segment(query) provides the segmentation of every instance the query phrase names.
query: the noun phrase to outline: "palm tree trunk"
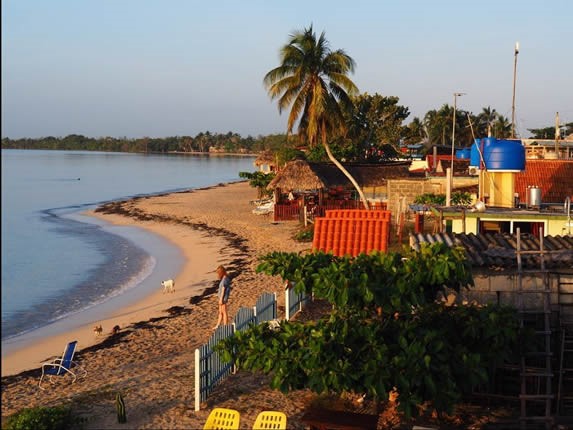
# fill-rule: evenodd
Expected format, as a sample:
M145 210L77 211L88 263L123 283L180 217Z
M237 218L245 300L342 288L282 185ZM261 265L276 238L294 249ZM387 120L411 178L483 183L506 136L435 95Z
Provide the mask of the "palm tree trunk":
M353 185L357 191L363 204L365 209L370 210L369 204L360 186L353 177L336 158L332 154L329 146L323 138L323 145L329 158L342 172L350 181Z

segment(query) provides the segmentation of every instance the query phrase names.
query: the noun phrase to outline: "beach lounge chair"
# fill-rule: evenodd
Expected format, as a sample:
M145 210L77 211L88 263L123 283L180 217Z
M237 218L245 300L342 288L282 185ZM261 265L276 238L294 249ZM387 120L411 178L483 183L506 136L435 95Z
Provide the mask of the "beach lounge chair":
M47 362L42 365L42 374L39 383L39 388L43 390L42 383L44 376L48 376L51 383L53 383L52 378L54 376L63 376L68 374L72 376L72 383L76 381L77 377L76 373L78 370L82 372L82 376L87 375L87 371L80 366L75 362L73 360L78 341L73 341L68 343L61 358L56 359L52 362Z
M237 411L232 409L218 408L214 408L209 415L205 424L203 428L205 430L209 429L226 430L234 430L240 428L240 413Z
M287 426L287 419L286 415L282 412L276 411L261 411L258 415L253 426L253 430L286 430Z

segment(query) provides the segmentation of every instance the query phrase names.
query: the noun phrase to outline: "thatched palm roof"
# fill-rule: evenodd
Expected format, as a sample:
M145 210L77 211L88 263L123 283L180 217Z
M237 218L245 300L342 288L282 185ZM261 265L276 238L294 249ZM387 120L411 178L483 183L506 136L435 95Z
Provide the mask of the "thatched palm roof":
M268 185L267 189L272 190L278 188L288 190L311 190L326 189L337 186L352 187L351 183L345 175L332 163L313 163L302 160L295 160L288 163L285 167ZM359 164L343 163L344 166L355 179L361 187L368 186L379 186L385 184L387 179L391 179L409 177L409 161L405 162L394 162L382 164Z
M264 151L259 154L259 155L255 160L254 162L255 166L268 165L273 165L273 167L276 163L275 157L273 153L269 151Z

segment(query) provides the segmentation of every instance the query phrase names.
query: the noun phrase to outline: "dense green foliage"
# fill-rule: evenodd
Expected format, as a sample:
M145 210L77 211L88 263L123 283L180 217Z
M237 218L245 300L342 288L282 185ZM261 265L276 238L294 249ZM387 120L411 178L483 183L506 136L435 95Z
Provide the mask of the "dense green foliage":
M265 196L271 195L272 191L267 190L268 185L276 175L274 172L266 173L259 171L253 172L239 172L239 177L244 178L249 180L249 185L252 187L257 189L259 199Z
M49 136L35 139L28 138L22 139L16 139L2 138L2 149L39 149L62 150L81 150L117 152L167 153L171 152L192 153L203 153L207 154L211 152L240 153L256 153L267 148L273 142L281 137L270 136L254 138L249 136L244 138L235 133L219 134L200 133L194 137L188 136L177 136L161 138L152 138L146 137L133 139L106 137L94 138L73 134L62 138ZM282 134L282 140L287 138Z
M442 206L446 204L446 194L424 193L426 194L419 195L414 199L414 203L419 204L435 205ZM454 191L451 197L451 203L455 206L466 206L471 204L472 199L470 193L466 192Z
M307 227L305 227L295 233L294 238L296 241L303 242L312 242L314 237L314 225L310 225Z
M437 291L461 290L474 284L471 273L461 249L451 249L442 244L423 247L420 252L405 250L400 253L382 253L362 254L354 258L321 253L302 255L287 253L274 253L264 256L257 270L294 281L297 289L311 290L316 298L326 299L333 304L333 311L328 317L311 323L282 322L278 328L271 329L266 325L255 326L221 342L217 348L226 360L233 360L240 369L268 373L272 378L271 386L284 391L307 388L317 392L345 392L366 393L379 400L386 400L393 389L398 392L398 408L408 416L417 414L419 405L429 401L436 410L449 412L455 404L476 385L487 382L489 368L513 356L520 343L519 319L514 308L493 306L447 306L435 300Z
M535 129L528 129L529 132L532 133L532 138L537 139L555 139L555 126L550 126L545 128ZM571 134L573 134L573 122L565 123L561 128L560 133L560 137L562 138Z
M73 419L70 407L62 406L56 407L37 407L24 409L9 417L4 427L5 430L59 430L78 429L80 424L80 419Z

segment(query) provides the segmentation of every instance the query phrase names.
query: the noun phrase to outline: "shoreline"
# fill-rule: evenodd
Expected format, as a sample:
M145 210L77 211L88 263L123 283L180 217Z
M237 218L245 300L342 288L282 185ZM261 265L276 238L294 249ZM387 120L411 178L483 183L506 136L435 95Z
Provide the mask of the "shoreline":
M219 252L225 245L224 239L215 237L209 238L209 244L205 240L205 234L194 231L179 232L177 225L163 226L156 225L137 226L141 229L159 236L178 249L183 259L183 264L179 272L171 277L175 280L175 292L164 294L158 281L156 288L151 292L140 293L136 289L127 291L105 302L83 310L42 327L3 342L8 351L2 358L2 377L11 376L39 367L43 363L61 355L64 347L71 340L78 340L78 350L97 347L112 331L113 327L118 326L123 329L135 323L161 316L167 309L188 304L190 296L199 299L203 296L212 294L213 271L216 266L227 262L220 259ZM117 215L103 215L91 210L81 214L101 219L111 226L132 226L129 220ZM202 244L200 248L189 248L182 242L186 240ZM101 335L96 336L93 330L94 325L101 325L103 330Z
M176 281L175 293L163 294L158 280L153 290L142 293L136 289L126 291L108 300L21 335L3 341L3 350L1 372L2 378L21 374L39 368L44 363L60 357L65 346L70 340L78 340L77 352L86 348L97 349L98 345L106 341L105 337L111 334L113 327L118 326L122 329L134 324L154 318L159 318L170 309L196 303L216 292L216 280L215 269L219 264L228 265L229 261L220 256L221 250L231 245L229 241L241 242L228 232L203 225L194 226L184 231L177 231L177 224L180 228L183 223L172 223L165 217L143 216L139 213L131 213L122 209L129 202L207 190L217 187L235 184L241 181L200 188L139 196L103 203L93 209L78 213L79 215L104 222L106 230L110 231L114 227L128 227L140 229L158 237L177 249L183 261L179 273L168 276ZM96 336L93 329L95 325L101 325L103 330L102 335ZM191 243L198 243L199 247L188 247L187 239ZM151 281L143 280L142 284L147 284ZM147 278L158 278L152 274ZM212 268L202 272L202 268ZM142 288L150 290L149 285ZM119 233L123 237L127 236L123 233ZM154 218L154 222L148 222Z
M95 340L91 325L83 328L90 345L80 343L76 358L88 372L86 379L72 384L63 382L46 391L39 390L37 385L41 371L39 365L21 372L2 377L2 419L22 408L59 403L98 392L102 393L98 398L80 407L91 419L86 429L116 428L115 409L109 407L117 391L122 391L128 406L129 428L200 428L208 413L206 404L199 413L193 411L194 350L209 340L217 316L215 268L220 264L226 265L233 279L233 290L229 304L229 315L232 320L240 307L252 307L262 292L277 292L279 315L285 298L281 280L256 272L257 257L273 251L301 251L310 248L310 244L299 243L291 239L297 223L274 223L271 217L251 214L253 207L249 202L256 197L256 192L245 180L199 189L136 198L103 204L90 214L113 224L140 227L156 233L182 249L185 260L181 273L176 275L176 294L162 294L160 287L144 301L125 308L122 314L121 331L117 334L108 334L115 321L103 322L104 336ZM254 390L261 392L263 399L256 395L252 400L258 405L272 409L278 408L294 414L303 409L303 398L297 396L287 401L288 396L271 390L256 376ZM68 332L63 338L47 338L45 347L34 346L42 360L48 358L47 344L53 347L59 357L68 341L72 340ZM267 404L277 400L282 406ZM150 403L149 399L166 399ZM3 375L6 362L3 357Z

